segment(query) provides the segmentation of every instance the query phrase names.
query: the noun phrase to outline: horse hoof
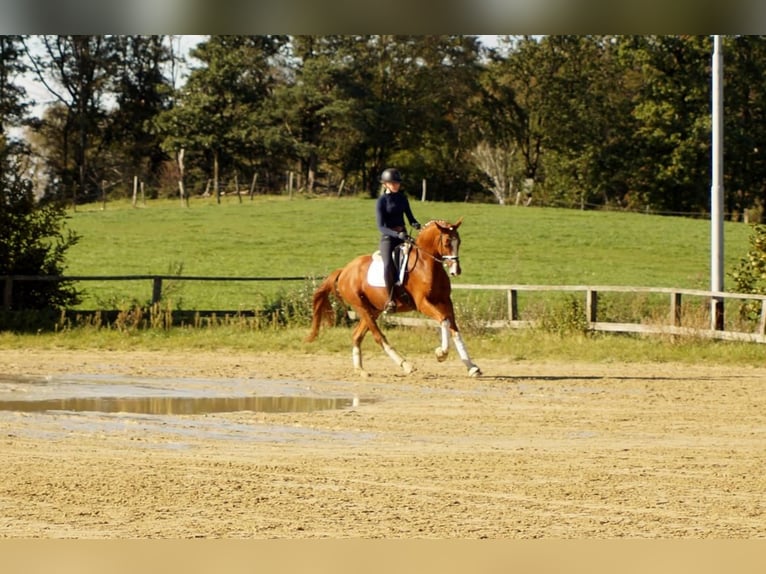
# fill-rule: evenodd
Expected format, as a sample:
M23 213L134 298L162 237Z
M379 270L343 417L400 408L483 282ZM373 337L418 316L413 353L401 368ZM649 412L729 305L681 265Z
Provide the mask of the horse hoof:
M470 368L468 373L470 378L471 377L477 377L481 375L482 373L481 369L478 366L474 366Z
M414 370L414 368L412 364L407 361L404 361L401 366L402 370L404 374L411 374Z
M435 351L436 357L438 362L442 362L445 361L448 355L448 351L446 351L442 348L441 347L437 347Z
M365 370L361 369L359 369L358 368L357 373L361 378L368 378L370 377L370 373Z

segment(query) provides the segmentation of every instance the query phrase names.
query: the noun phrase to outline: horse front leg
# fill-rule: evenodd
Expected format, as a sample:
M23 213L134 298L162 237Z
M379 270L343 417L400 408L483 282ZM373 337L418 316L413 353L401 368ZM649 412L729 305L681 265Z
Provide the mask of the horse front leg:
M440 328L441 342L440 346L435 349L436 358L440 362L445 361L448 356L449 350L449 337L450 321L445 319L439 325Z
M478 377L481 373L481 369L472 361L467 349L463 340L463 334L462 336L455 325L452 329L452 342L455 346L458 355L460 355L460 359L468 370L468 377ZM443 341L446 333L450 331L450 321L446 319L441 323L442 327L442 345L444 345Z
M481 375L481 370L471 359L454 317L454 308L450 299L436 304L424 298L417 302L418 311L438 322L440 328L441 344L435 351L437 360L441 362L448 357L450 335L455 347L462 361L467 368L469 376L474 377Z
M442 361L446 359L449 348L449 339L451 333L452 341L462 361L468 370L469 377L475 377L482 374L481 370L471 359L461 334L454 322L449 319L445 319L440 322L441 344L436 350L437 360Z

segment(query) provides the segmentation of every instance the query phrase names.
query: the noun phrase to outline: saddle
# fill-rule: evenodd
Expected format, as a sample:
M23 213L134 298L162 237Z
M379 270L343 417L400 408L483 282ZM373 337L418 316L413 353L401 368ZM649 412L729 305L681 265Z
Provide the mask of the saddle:
M403 285L406 277L409 254L412 246L406 242L395 247L393 257L393 261L396 271L397 280L395 285L399 286ZM368 284L375 287L385 287L385 282L383 272L383 262L380 251L375 251L372 255L372 261L368 269L367 278Z

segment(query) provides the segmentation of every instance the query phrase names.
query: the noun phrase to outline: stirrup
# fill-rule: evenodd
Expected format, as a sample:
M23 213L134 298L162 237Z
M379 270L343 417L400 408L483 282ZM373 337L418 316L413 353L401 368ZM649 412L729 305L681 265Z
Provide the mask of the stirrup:
M397 306L395 301L394 300L390 300L385 304L383 312L386 313L395 313L396 309Z

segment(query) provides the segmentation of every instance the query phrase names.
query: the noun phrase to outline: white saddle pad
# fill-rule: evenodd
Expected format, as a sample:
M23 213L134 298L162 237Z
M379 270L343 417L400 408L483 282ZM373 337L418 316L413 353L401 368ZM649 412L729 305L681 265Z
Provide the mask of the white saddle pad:
M379 251L375 251L372 255L372 260L367 273L367 281L370 286L377 287L386 287L383 272L383 261ZM404 279L404 268L406 268L407 260L406 255L403 264L403 268L399 270L399 274L396 279L396 284L401 285Z
M372 254L372 261L368 269L367 276L367 281L370 286L377 287L385 287L385 283L383 273L383 262L379 250Z

